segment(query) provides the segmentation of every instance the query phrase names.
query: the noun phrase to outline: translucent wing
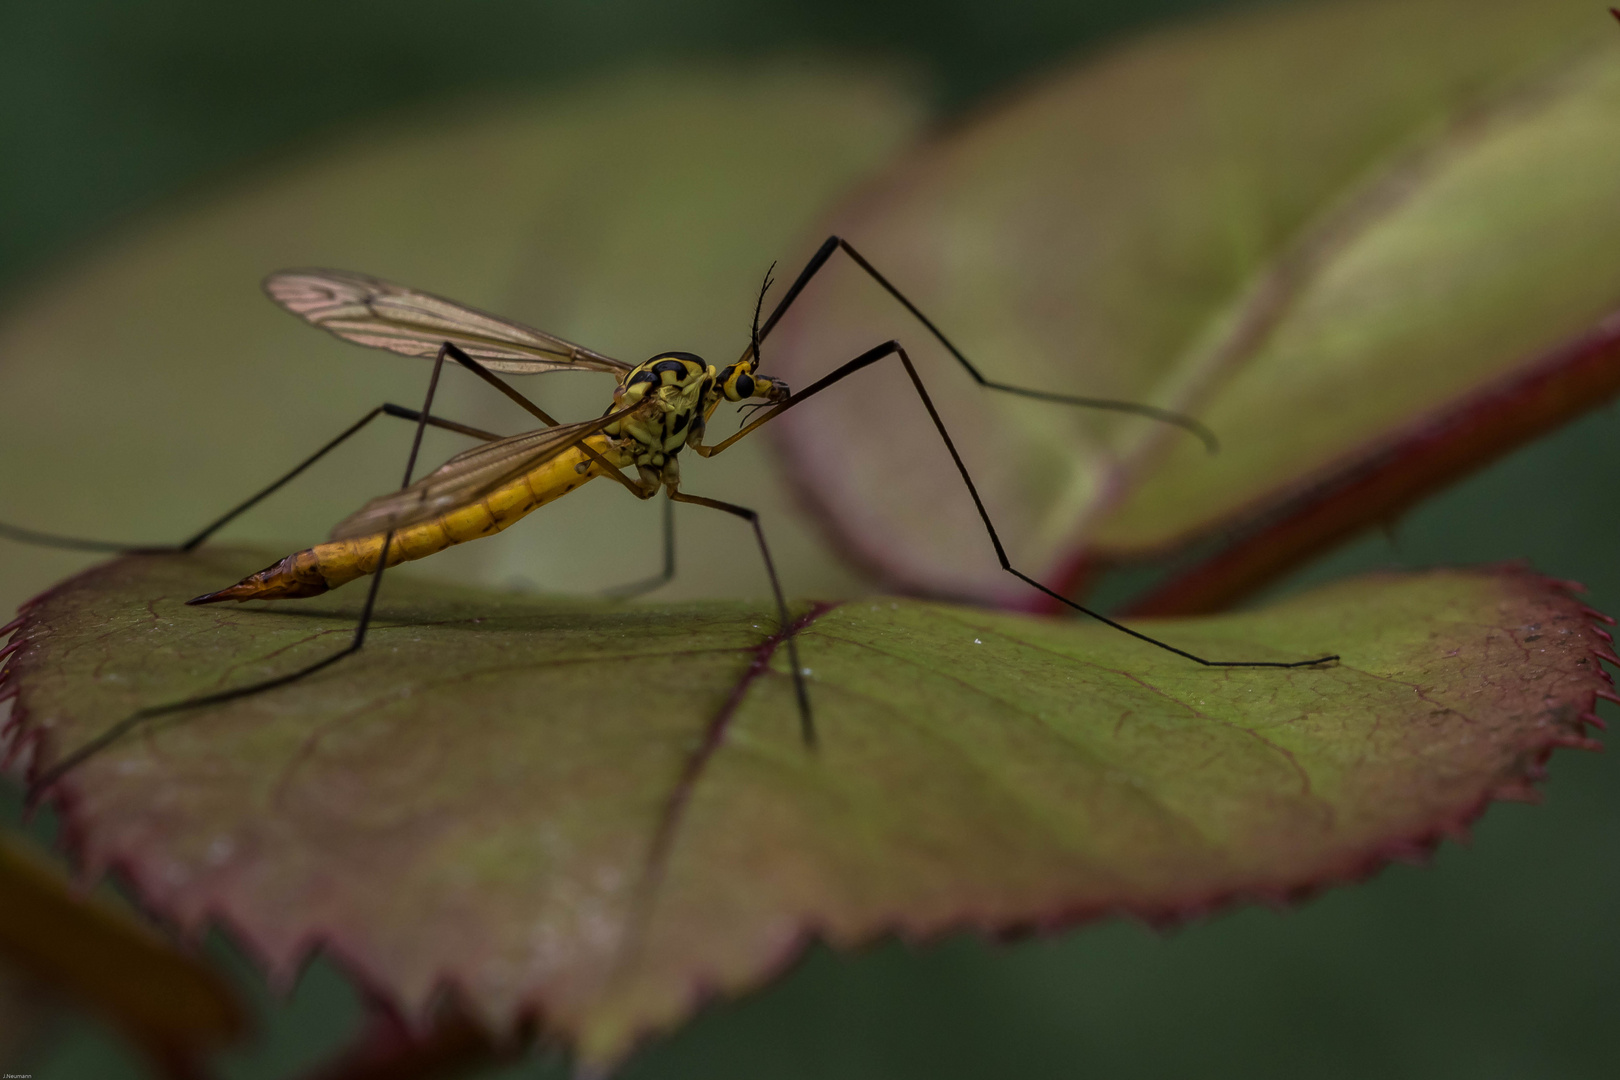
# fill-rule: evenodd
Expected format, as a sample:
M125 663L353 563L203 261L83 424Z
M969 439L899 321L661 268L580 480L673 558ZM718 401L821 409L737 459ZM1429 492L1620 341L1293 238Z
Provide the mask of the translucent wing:
M530 327L473 309L446 299L358 273L337 270L309 269L276 272L263 280L264 291L280 305L314 325L348 341L409 356L433 357L445 341L450 341L495 372L523 374L557 370L597 370L620 374L633 366Z
M477 501L503 484L540 465L637 409L638 404L586 421L538 430L482 444L455 456L432 473L408 487L374 499L332 529L332 541L370 536L418 524Z

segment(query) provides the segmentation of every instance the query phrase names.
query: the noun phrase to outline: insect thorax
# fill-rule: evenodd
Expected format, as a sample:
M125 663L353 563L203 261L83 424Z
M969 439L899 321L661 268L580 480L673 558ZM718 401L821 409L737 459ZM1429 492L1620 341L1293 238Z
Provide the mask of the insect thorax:
M781 402L789 396L789 388L778 380L755 373L755 362L746 359L719 371L694 354L682 352L661 353L628 371L615 393L611 410L646 402L656 402L657 408L640 410L605 429L605 433L614 438L628 460L644 470L666 470L670 481L677 479L676 456L682 446L700 441L708 416L721 400L739 401L761 397L767 402Z
M690 353L672 352L655 356L628 372L615 394L614 409L649 400L657 401L659 409L634 414L606 429L607 434L639 444L633 449L635 464L657 468L665 465L690 438L694 424L701 425L707 402L715 383L716 370L700 357Z

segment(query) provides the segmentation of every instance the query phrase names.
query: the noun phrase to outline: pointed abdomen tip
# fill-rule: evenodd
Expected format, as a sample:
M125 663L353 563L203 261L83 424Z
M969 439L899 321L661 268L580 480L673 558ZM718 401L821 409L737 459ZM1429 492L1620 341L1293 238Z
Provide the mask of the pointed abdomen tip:
M299 555L292 555L224 589L198 596L186 601L187 606L194 606L229 601L296 599L314 596L328 591L329 587L317 572L302 573L298 564Z

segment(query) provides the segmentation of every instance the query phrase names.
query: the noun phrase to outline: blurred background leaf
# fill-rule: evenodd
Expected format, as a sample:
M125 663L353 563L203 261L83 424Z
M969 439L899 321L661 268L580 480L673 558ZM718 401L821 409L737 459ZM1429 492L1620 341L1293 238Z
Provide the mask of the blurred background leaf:
M0 832L0 956L4 961L4 1002L11 1007L0 1012L0 1053L19 1055L18 1036L47 1022L49 1012L67 998L108 1018L156 1062L171 1063L180 1071L199 1065L207 1053L242 1034L245 1023L240 1005L221 976L108 900L79 891L60 870L30 850L21 836ZM25 994L14 989L23 979L30 983Z
M773 360L794 386L890 336L911 346L1019 568L1050 581L1077 563L1138 562L1180 555L1197 540L1218 551L1257 522L1321 511L1327 482L1384 454L1393 473L1412 466L1400 445L1434 437L1439 415L1592 333L1620 306L1620 126L1620 35L1583 0L1356 0L1250 12L1152 36L1038 85L929 146L846 202L824 230L845 234L991 377L1027 387L1137 401L1193 412L1224 440L1218 457L1179 430L1115 413L1086 413L981 390L881 292L846 264L785 319ZM1027 605L1038 597L987 558L978 516L898 365L889 364L776 425L791 471L860 562L911 588ZM1409 498L1604 400L1620 386L1620 350L1611 324L1591 379L1564 392L1564 410L1538 427L1512 423L1447 441L1459 461ZM1333 529L1295 537L1288 552L1259 547L1246 578L1219 597L1229 603L1351 531L1385 520L1406 506L1362 497Z
M1003 948L961 938L924 951L895 943L857 960L818 954L770 993L715 1013L633 1061L627 1076L1070 1076L1082 1070L1109 1076L1603 1076L1613 1064L1604 1024L1618 997L1620 865L1607 854L1620 817L1614 762L1580 754L1557 760L1545 810L1494 810L1471 850L1444 849L1436 871L1391 870L1370 887L1332 893L1286 918L1251 910L1163 939L1117 922L1059 940ZM453 19L432 3L233 7L163 0L133 6L82 1L0 10L0 141L0 262L13 310L88 241L135 210L162 207L148 222L197 220L221 188L245 196L322 155L375 144L415 106L468 115L492 94L510 104L530 90L717 65L777 77L816 54L916 115L905 88L914 78L945 116L1117 34L1185 13L1238 6L1218 0L908 3L483 3L459 5ZM1425 504L1391 536L1373 535L1324 559L1280 588L1369 566L1531 557L1542 570L1589 582L1597 607L1620 607L1612 539L1620 529L1620 424L1605 413L1578 423ZM60 397L27 399L35 430L54 424L85 445L61 463L23 443L3 444L6 484L0 519L16 519L39 506L21 485L42 483L55 524L173 536L159 499L115 492L96 476L103 464L143 475L150 460L194 469L171 449L184 435L157 423L130 426L160 452L143 461L104 409L79 425L83 403L141 392L139 376L80 371ZM265 1032L253 1051L222 1064L234 1078L282 1076L349 1039L362 1011L352 989L325 964L314 965L283 1005L256 991ZM323 374L367 395L399 396L388 379L419 385L409 372L301 333L270 349L273 365L320 355ZM81 1021L37 1066L42 1075L105 1078L141 1073L95 1026ZM455 295L493 307L506 300L453 241L416 253L427 287L471 286ZM351 507L352 487L317 483L255 526L281 535L319 527ZM742 252L725 296L704 296L702 311L730 336L743 321L760 266L783 251ZM7 551L8 596L36 590L73 568L73 560ZM648 303L682 286L685 269L619 262L612 272L644 275ZM0 403L41 375L25 351L0 354ZM283 382L281 424L322 396ZM232 288L269 337L283 315ZM543 318L545 296L514 296L516 317ZM188 408L219 407L215 384L203 380ZM81 266L93 271L118 253L107 247ZM249 991L256 986L241 962L224 957ZM158 236L151 224L123 228L122 237ZM561 1068L543 1061L520 1068L522 1076ZM565 529L536 522L550 544ZM207 491L182 494L212 509Z

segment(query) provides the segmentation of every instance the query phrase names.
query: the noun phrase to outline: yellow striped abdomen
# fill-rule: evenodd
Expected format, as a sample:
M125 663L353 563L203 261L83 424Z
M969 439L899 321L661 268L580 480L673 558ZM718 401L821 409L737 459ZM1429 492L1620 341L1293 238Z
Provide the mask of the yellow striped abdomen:
M426 557L448 547L497 533L543 505L604 474L600 464L575 446L469 505L448 512L426 522L396 530L389 548L387 566ZM316 595L377 571L385 534L324 543L289 556L230 587L192 599L189 604L202 604L230 600L305 598ZM620 455L602 434L585 439L585 444L616 464Z

